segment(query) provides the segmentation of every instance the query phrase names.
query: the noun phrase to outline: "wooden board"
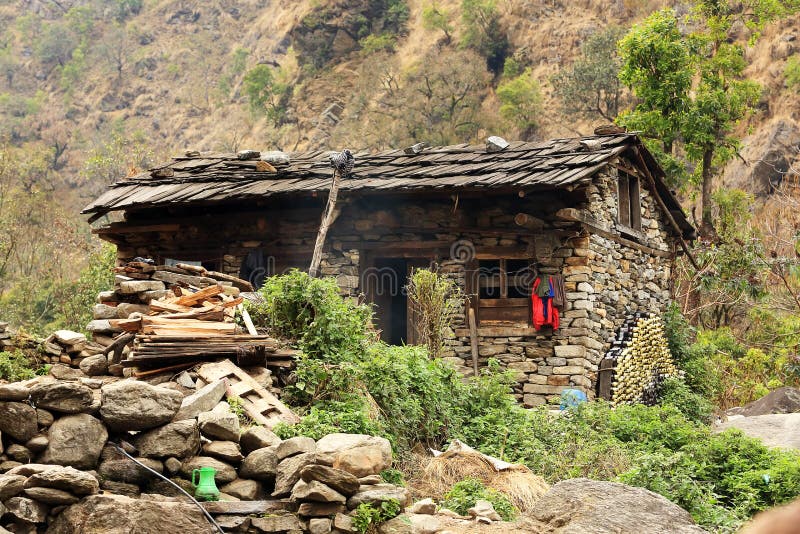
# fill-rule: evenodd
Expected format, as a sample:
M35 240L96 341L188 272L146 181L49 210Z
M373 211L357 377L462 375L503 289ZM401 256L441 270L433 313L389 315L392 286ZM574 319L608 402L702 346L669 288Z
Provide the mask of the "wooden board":
M228 381L230 393L225 394L238 396L241 400L245 410L253 420L271 429L281 422L295 425L301 419L295 414L275 396L260 385L244 371L228 360L218 362L204 365L198 369L197 373L207 384L225 377Z

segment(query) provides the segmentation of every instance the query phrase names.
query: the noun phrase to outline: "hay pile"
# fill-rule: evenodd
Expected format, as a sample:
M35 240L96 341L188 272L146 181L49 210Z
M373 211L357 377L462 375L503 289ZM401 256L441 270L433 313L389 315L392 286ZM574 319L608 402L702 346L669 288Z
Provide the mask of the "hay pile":
M448 450L432 458L419 470L419 474L410 481L410 485L415 494L433 498L440 502L455 484L468 477L478 479L488 488L494 489L506 495L518 510L524 514L531 510L535 502L550 489L545 480L523 465L517 464L510 464L483 454L455 440Z

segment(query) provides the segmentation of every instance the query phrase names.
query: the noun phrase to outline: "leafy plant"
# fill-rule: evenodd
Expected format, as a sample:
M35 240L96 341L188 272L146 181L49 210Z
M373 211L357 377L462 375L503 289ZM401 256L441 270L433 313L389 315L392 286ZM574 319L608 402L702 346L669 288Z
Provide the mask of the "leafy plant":
M4 351L0 353L0 378L12 382L30 379L36 376L34 366L29 358L21 351L18 350L13 352Z
M420 339L426 346L431 357L435 358L439 357L443 349L445 336L453 315L462 310L464 302L464 296L458 285L451 279L432 270L426 269L418 269L411 275L407 288L408 296L415 314L415 321L416 329Z
M380 475L383 481L387 483L393 484L399 486L406 486L403 472L399 470L390 468L385 470L381 471Z
M510 47L507 35L502 25L495 0L462 0L461 7L462 21L464 28L461 45L474 49L486 59L486 67L495 74L499 74L502 70L504 63Z
M517 128L520 132L520 136L524 139L529 138L538 126L538 117L542 112L542 103L543 99L538 81L534 77L529 67L520 75L512 79L502 82L498 87L496 91L497 96L501 103L499 111L502 118Z
M796 54L787 59L784 69L785 82L788 88L797 88L800 84L800 55Z
M423 27L428 31L438 30L443 32L445 43L451 43L453 28L450 18L450 13L438 6L433 1L430 4L423 8L422 17Z
M355 512L352 516L353 522L353 526L357 532L363 534L377 531L377 526L386 521L395 517L400 513L401 509L400 503L395 498L374 503L363 503L357 507Z
M274 125L281 125L287 111L288 99L291 95L291 86L279 80L270 66L261 64L255 67L246 73L243 79L242 91L247 96L251 112L255 114L264 113Z
M491 503L496 511L504 521L511 521L518 515L518 511L506 496L495 490L486 488L480 480L473 478L467 478L455 484L452 488L445 496L441 504L444 508L448 508L461 515L468 515L468 510L476 505L478 500L485 500Z

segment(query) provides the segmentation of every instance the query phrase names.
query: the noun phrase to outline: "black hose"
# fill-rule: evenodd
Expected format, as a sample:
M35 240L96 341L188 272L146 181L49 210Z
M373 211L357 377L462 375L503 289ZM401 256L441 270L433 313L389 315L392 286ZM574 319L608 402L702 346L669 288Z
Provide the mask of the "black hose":
M139 466L170 484L189 498L192 502L198 506L208 521L222 534L226 534L222 528L214 519L206 509L195 498L174 482L151 468L143 464L129 454L119 445L113 442L109 442L120 452Z

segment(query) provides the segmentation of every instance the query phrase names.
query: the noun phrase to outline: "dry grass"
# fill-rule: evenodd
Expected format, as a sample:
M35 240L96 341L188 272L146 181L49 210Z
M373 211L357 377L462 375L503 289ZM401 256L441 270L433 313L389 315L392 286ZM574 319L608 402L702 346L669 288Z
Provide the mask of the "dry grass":
M437 501L442 500L447 492L458 482L466 478L474 478L482 481L484 485L505 494L518 509L524 514L531 510L533 505L550 488L546 481L523 466L498 472L487 459L478 453L470 452L446 453L434 458L416 455L411 470L408 484L415 498L430 497Z

